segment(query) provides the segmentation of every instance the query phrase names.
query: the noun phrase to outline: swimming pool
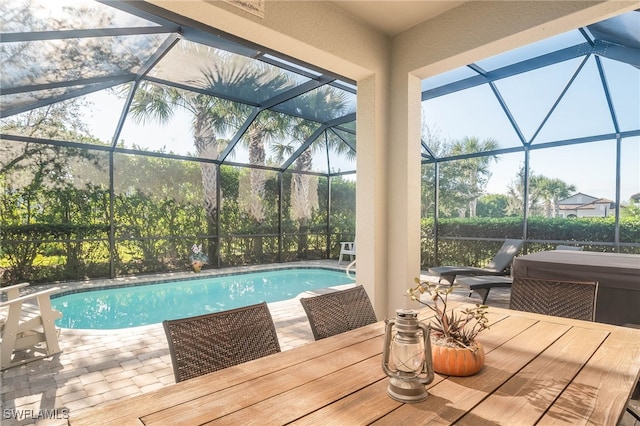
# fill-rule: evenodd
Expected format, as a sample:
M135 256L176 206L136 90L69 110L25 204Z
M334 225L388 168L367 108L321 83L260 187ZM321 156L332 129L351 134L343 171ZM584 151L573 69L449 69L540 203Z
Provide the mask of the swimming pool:
M353 283L343 271L317 269L285 269L253 273L219 276L197 279L84 291L52 297L52 306L63 313L63 317L55 322L58 327L77 329L118 329L159 323L166 319L182 318L230 309L262 302L272 302L290 299L305 291L339 285Z

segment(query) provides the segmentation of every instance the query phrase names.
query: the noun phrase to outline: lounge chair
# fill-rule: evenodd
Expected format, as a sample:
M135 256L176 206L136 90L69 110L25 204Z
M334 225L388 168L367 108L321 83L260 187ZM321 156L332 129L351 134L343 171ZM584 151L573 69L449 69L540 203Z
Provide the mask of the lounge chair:
M457 275L505 275L510 264L521 248L523 241L514 239L507 239L489 264L484 267L456 266L441 266L429 268L428 271L433 275L438 277L438 283L443 279L452 284L453 284Z
M360 284L352 288L332 292L306 298L301 298L300 301L307 315L315 341L355 329L378 321L366 291Z
M490 290L495 287L511 287L512 283L512 278L507 276L494 276L490 275L472 276L468 276L457 276L455 279L455 284L462 286L469 289L469 297L475 290L482 298L482 304L486 304L486 303Z
M57 332L54 321L62 317L62 313L53 309L51 305L50 294L58 290L57 287L21 296L20 289L26 287L29 283L23 283L12 286L0 288L0 293L6 293L6 301L0 303L0 369L2 370L36 360L49 357L61 352L59 345Z
M254 305L187 318L162 321L167 338L176 382L182 381L222 369L280 352L280 347L274 323L266 302Z
M353 259L356 254L356 245L355 241L351 241L353 242L341 242L341 247L338 264L339 265L342 263L344 254L345 255L349 255L350 257L351 262L355 259Z
M468 288L470 292L469 297L474 290L477 293L482 297L482 304L486 304L487 299L489 295L490 290L495 287L504 288L511 287L513 278L505 276L483 275L475 276L457 276L455 279L455 283L464 287ZM581 251L583 248L579 246L558 245L555 250Z

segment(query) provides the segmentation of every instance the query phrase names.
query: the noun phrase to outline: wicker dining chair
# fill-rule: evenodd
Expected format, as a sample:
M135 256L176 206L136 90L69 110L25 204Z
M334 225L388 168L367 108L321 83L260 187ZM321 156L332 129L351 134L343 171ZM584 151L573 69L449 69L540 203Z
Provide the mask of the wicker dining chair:
M315 341L361 327L373 323L378 322L375 313L365 289L360 285L352 288L300 299L302 305L307 315Z
M280 352L280 347L274 323L266 303L262 303L230 310L181 319L162 321L167 338L176 382L182 381L269 355Z
M533 278L528 278L514 277L511 289L510 309L583 320L594 321L595 316L598 282L592 282L547 280Z

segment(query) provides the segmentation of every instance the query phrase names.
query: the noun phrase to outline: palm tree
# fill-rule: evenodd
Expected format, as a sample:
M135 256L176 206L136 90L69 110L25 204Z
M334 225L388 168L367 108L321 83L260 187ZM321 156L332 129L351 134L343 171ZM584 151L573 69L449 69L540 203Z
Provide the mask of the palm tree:
M508 187L508 195L507 214L511 216L519 216L524 214L524 187L525 177L524 166L522 166L518 172L516 177ZM541 175L536 175L531 168L529 172L528 199L528 209L530 215L537 215L541 214L540 203L544 186L543 182L548 178Z
M350 148L336 138L317 138L294 162L291 184L291 218L299 222L299 235L298 252L301 257L307 246L306 235L313 211L318 207L317 191L313 184L317 182L315 177L304 173L312 170L314 151L327 148L338 153L350 153ZM295 99L295 108L303 112L305 116L316 117L318 122L326 121L328 117L340 117L346 108L345 93L331 87L324 86ZM294 142L274 145L273 150L280 161L287 155L291 155L294 151L293 143L299 145L305 142L318 128L317 124L307 120L297 119L292 122L291 133Z
M143 82L137 89L129 112L135 121L144 121L150 120L160 123L167 123L178 108L188 110L193 116L192 126L194 142L197 154L201 158L217 160L226 142L225 136L231 131L237 130L250 114L251 108L247 105L201 93L182 90L147 82ZM193 85L215 94L228 95L232 94L239 99L251 99L261 90L271 93L275 93L291 85L287 77L276 68L248 58L196 45L192 45L196 52L207 56L208 67L201 70L201 78L188 82ZM217 207L217 168L214 162L200 162L203 187L203 204L209 220L208 226L212 232ZM252 163L264 165L264 138L272 132L268 113L264 114L262 119L255 121L249 136L249 150ZM264 172L252 170L251 197L261 199L264 195ZM264 215L259 208L250 213L260 221ZM210 254L215 255L215 249L209 249ZM253 202L249 205L262 205L262 203Z
M560 179L554 178L541 177L536 182L544 207L544 213L545 217L556 217L559 206L558 207L559 200L569 197L576 189L574 185L568 184Z
M497 157L493 155L491 156L485 156L469 158L455 162L455 172L453 177L459 182L460 198L466 201L467 206L459 208L461 217L463 218L468 206L469 217L475 217L478 197L482 194L491 174L489 166L492 161L496 161ZM454 156L468 154L490 151L497 149L499 145L495 139L491 138L480 141L477 137L464 137L463 139L455 141L452 145L449 154Z
M193 116L192 124L193 140L197 155L202 158L217 159L221 149L221 140L218 136L225 132L233 121L229 119L230 109L229 102L203 94L193 92L183 91L172 87L162 86L152 83L144 82L137 89L130 109L130 113L133 119L139 122L153 121L163 124L169 122L177 108L182 108L190 112ZM215 164L207 162L200 162L203 187L203 201L205 210L210 218L214 217L217 206L216 187L217 175Z
M541 215L545 217L557 217L558 204L561 199L569 197L576 189L574 185L566 183L559 179L551 178L541 175L537 175L530 169L529 178L529 209L530 215ZM524 167L521 167L516 179L509 187L507 213L513 215L519 215L523 214L524 196Z
M262 166L266 165L266 145L272 142L279 141L285 135L291 119L289 116L271 111L263 111L258 116L247 133L247 138L242 139L246 142L248 150L250 165L255 165ZM258 168L250 168L248 182L245 178L240 180L240 193L245 195L241 197L239 201L241 205L255 221L260 222L265 219L265 191L266 173L264 169Z
M248 147L249 163L253 166L266 166L266 144L280 139L286 133L291 117L268 110L260 113L256 118L247 133L247 137L243 139ZM256 230L266 217L265 208L267 200L265 198L265 187L267 176L265 168L251 167L248 171L248 175L241 176L239 183L239 189L238 202L240 207L249 214L249 217L253 219ZM249 245L247 249L251 258L259 260L263 255L263 239L260 235L252 238L253 246Z
M253 99L264 93L272 96L294 86L295 82L282 70L276 67L247 58L231 55L223 55L228 57L227 61L216 67L215 72L206 72L202 84L205 88L230 93L241 99ZM247 146L250 165L266 166L266 144L280 138L284 135L290 119L287 115L265 110L259 113L248 128L246 136L240 140ZM239 200L241 205L257 222L261 222L265 217L264 208L264 190L266 174L263 168L251 168L249 172L249 182L241 181L241 185L249 188L239 191L248 195ZM239 127L250 113L249 107L239 104L231 104L235 124Z

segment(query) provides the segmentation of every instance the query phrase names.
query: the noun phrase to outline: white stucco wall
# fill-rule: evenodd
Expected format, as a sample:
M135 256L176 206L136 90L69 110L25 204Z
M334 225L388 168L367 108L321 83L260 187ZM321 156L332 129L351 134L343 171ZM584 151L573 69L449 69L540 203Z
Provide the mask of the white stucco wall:
M185 1L150 0L153 4L352 79L358 82L357 127L357 211L358 280L367 288L379 318L392 315L395 309L408 305L403 293L419 273L420 251L419 239L420 201L420 80L483 58L573 29L639 7L638 1L496 1L468 2L391 39L362 24L329 3L312 1L284 1L266 0L264 19L223 2L195 0Z

